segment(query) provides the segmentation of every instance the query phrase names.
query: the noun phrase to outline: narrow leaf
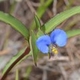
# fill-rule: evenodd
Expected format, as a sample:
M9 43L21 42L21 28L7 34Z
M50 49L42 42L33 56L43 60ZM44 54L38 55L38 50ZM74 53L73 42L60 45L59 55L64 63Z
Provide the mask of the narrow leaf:
M21 33L27 40L29 36L29 33L26 27L18 20L12 16L6 13L0 11L0 20L6 23L11 25L14 29Z
M15 76L16 74L15 79L15 80L19 80L19 70L17 68L16 72Z
M37 33L37 38L45 34L43 32L40 28Z
M64 11L59 14L58 14L47 22L42 26L42 30L46 33L49 33L50 32L61 23L65 20L74 15L80 13L80 6L78 6L73 8L72 8L68 10Z
M38 16L37 18L37 16L36 14L35 16L35 20L36 26L39 30L41 26Z
M68 38L73 37L77 35L80 35L80 29L75 29L77 30L70 30L66 31L66 32L68 36Z
M38 32L37 33L37 38L42 35L44 34L41 30L40 28L41 26L39 19L35 14L35 21Z
M12 58L6 65L3 70L3 76L5 73L12 64L23 54L26 49L27 48L25 48L21 50L13 57ZM31 53L30 53L27 55L26 53L24 57L27 57L31 55ZM20 60L20 61L24 59L23 58L21 59ZM16 62L16 64L17 64L17 63Z
M52 2L55 0L48 0L44 1L46 3L44 3L37 9L37 13L39 17L40 19L44 13L47 9L48 7L51 3Z
M38 49L36 45L36 36L34 32L32 31L31 30L30 42L30 46L32 53L34 61L35 65L36 64L38 53Z
M48 0L44 1L46 3L44 3L40 6L38 8L36 12L39 18L41 18L49 6L53 1L54 0ZM32 30L36 28L34 20L33 21L30 28Z

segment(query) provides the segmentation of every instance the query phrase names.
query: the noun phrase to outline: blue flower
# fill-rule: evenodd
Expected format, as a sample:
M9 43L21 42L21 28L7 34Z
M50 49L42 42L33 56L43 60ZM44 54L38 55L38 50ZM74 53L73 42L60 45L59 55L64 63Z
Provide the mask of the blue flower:
M50 35L51 41L54 45L55 44L60 47L64 47L66 45L67 41L67 36L66 32L60 29L55 29Z
M43 53L48 53L49 52L49 48L48 47L51 43L50 37L48 35L44 35L40 37L39 37L36 42L36 44L39 50Z
M66 45L67 41L67 36L66 32L60 29L55 29L55 30L51 32L50 36L46 35L41 36L37 39L36 44L39 50L43 53L48 53L49 51L49 47L52 43L52 45L56 45L60 47L64 47Z

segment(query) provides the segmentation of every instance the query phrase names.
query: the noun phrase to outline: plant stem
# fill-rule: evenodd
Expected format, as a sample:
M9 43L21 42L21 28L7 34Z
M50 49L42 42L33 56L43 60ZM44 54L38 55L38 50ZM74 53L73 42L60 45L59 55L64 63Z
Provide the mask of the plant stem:
M25 52L18 58L17 58L7 70L0 80L5 80L5 79L12 68L25 56L28 55L30 51L30 47L29 47L27 48L26 48Z

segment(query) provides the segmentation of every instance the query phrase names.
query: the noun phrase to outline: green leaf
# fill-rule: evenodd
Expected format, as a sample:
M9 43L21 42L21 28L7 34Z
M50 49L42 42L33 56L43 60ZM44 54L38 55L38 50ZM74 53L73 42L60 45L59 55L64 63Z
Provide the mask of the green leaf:
M43 32L40 28L37 33L37 38L45 34Z
M42 35L44 34L41 30L40 28L41 26L39 19L35 14L35 19L36 27L38 28L37 37L37 38Z
M77 30L70 30L66 31L66 32L68 36L68 38L78 35L80 35L80 29L75 29Z
M74 15L80 13L80 6L76 6L76 7L70 9L62 12L59 14L58 14L47 22L42 26L42 30L46 33L49 33L50 32L61 23L65 20Z
M3 75L4 75L8 68L12 65L14 61L22 55L26 49L27 48L25 48L21 50L13 57L12 58L6 65L3 70ZM31 55L31 53L29 53L29 54L25 56L25 58ZM20 60L20 63L23 59L23 58ZM16 62L16 64L17 64L17 63Z
M17 68L16 72L15 76L16 74L15 79L15 80L19 80L19 70Z
M29 77L32 70L32 66L28 66L26 69L26 78L25 76L26 80L28 80Z
M40 19L48 7L51 3L52 2L55 0L47 0L43 2L46 2L44 3L37 9L37 13L39 17Z
M18 20L12 16L6 13L2 12L0 12L0 20L6 23L11 25L11 27L12 27L19 32L27 39L28 39L29 35L29 33L26 27Z
M44 2L41 6L39 6L36 12L38 17L41 18L49 6L53 1L54 0L45 0L47 1L44 0L45 4ZM31 25L30 30L32 30L36 28L34 19Z
M0 2L3 2L5 0L0 0Z
M35 20L36 26L39 30L41 26L38 16L37 18L37 16L36 14L35 16Z
M35 65L36 64L38 53L38 49L36 45L36 38L37 40L35 33L31 30L30 42L30 46L32 53L34 61Z

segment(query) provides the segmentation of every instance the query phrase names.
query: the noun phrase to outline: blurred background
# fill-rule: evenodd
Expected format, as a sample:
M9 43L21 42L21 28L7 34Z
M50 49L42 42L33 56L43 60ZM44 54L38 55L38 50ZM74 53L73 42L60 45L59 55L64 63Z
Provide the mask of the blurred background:
M46 57L49 57L47 56L42 55L42 57L38 59L37 66L34 65L33 61L32 56L29 57L19 64L14 67L10 72L7 77L6 80L15 80L16 73L18 69L19 75L18 73L19 79L20 80L80 80L80 35L73 37L69 39L67 45L63 48L59 48L59 56L57 59L53 56L50 60ZM33 27L35 26L31 24L33 24L34 14L37 14L42 24L48 21L48 20L56 15L61 12L68 9L76 6L80 6L80 0L0 0L0 11L2 11L8 13L12 15L18 19L28 28L30 28L32 25ZM25 40L20 33L19 33L11 27L8 25L2 22L0 22L0 76L2 75L2 71L4 67L12 57L14 57L20 49L21 49L28 45L27 44ZM74 29L79 29L80 27L80 15L78 14L66 20L58 26L57 27L65 30Z

